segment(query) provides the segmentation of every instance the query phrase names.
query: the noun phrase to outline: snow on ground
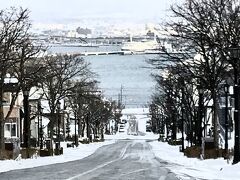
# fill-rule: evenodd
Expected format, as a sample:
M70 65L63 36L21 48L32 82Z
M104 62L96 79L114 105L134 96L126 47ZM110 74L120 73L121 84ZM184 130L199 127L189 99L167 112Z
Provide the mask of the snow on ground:
M184 179L188 179L188 176L195 177L200 179L215 180L240 180L240 163L233 165L222 158L216 159L205 160L201 160L196 158L188 158L183 155L183 153L179 152L179 146L170 146L169 144L157 141L158 136L151 133L145 133L146 126L146 122L149 117L147 116L148 110L146 109L127 109L123 110L123 114L122 119L128 119L132 115L136 116L138 123L139 127L137 128L142 132L137 135L127 135L127 123L124 132L119 132L115 135L105 135L105 138L107 141L99 143L84 144L80 144L78 148L66 148L66 143L61 145L64 146L64 154L59 156L43 157L37 157L33 159L22 159L18 161L10 160L0 161L0 172L3 172L15 169L19 169L28 168L45 165L59 163L81 159L88 156L92 154L100 147L109 144L114 143L118 139L149 139L154 140L150 144L154 153L156 157L158 157L163 160L169 162L169 164L166 164L166 168L169 168L172 172L176 173L179 177Z
M151 133L145 133L146 129L146 122L149 118L147 115L149 109L136 109L132 108L134 109L129 109L123 110L123 119L132 114L137 118L139 127L138 126L139 131L144 132L137 136L131 136L127 135L126 131L123 133L117 133L116 136L107 136L110 140L111 138L120 139L126 138L127 139L152 139L156 141L149 142L156 157L158 157L163 160L169 162L169 165L165 166L171 170L171 171L175 173L181 178L185 179L189 176L194 177L201 179L216 180L240 180L240 163L233 165L231 161L229 162L222 158L216 159L202 160L195 158L188 158L182 154L179 150L179 146L171 146L167 143L163 142L159 142L156 140L158 136ZM233 142L229 140L229 147L233 147Z
M105 139L108 140L114 140L112 139L118 140L125 139L140 140L153 140L153 139L157 140L159 136L157 135L155 135L151 133L147 133L143 135L127 135L127 133L125 132L123 133L118 133L115 135L105 135Z
M36 157L32 159L21 159L17 161L15 160L8 160L0 161L0 172L4 172L16 169L20 169L29 168L46 165L60 163L62 163L77 160L84 158L94 153L98 148L103 146L106 145L116 142L113 140L109 141L95 143L85 144L81 144L76 148L66 148L66 141L65 143L61 143L61 145L64 149L63 151L63 155L56 156L42 157Z
M139 114L140 115L145 115L143 114L147 115L149 112L149 108L126 108L128 109L123 109L122 112L123 116L126 115L133 115L131 114L135 115Z
M177 174L181 177L185 177L188 175L194 177L206 179L211 180L209 179L228 180L239 180L240 178L240 174L239 167L240 169L240 164L234 165L232 165L230 161L228 164L227 160L222 159L224 158L206 160L202 160L195 158L187 158L187 157L182 154L184 153L179 152L179 146L171 146L166 143L155 141L154 142L150 142L153 151L157 157L168 162L176 164L169 167L168 167L171 171Z
M175 173L180 177L185 177L189 176L206 179L233 180L240 180L240 162L236 165L232 165L231 161L224 160L223 158L206 160L202 160L195 158L188 158L182 154L179 150L179 146L171 146L166 143L155 141L149 142L155 155L157 157L168 162L171 164L168 168ZM129 109L125 110L126 114L131 114L131 111L137 117L139 127L139 131L145 132L146 126L146 121L150 118L145 114L149 112L147 108L143 109ZM150 133L146 133L144 137L138 136L134 139L156 139L159 137ZM229 143L229 147L233 147L233 142L232 139Z

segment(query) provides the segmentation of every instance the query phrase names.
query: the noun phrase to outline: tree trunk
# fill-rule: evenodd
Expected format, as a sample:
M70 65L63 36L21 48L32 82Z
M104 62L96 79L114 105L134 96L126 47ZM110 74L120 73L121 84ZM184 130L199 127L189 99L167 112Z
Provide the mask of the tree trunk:
M193 135L193 144L196 145L197 143L197 135L198 131L197 126L197 116L196 109L194 109L194 113L193 126L194 130Z
M213 119L214 133L213 131L214 135L214 142L215 148L218 148L219 144L218 145L219 140L218 127L218 123L217 108L217 103L216 92L214 91L212 91L213 93L212 92L213 96L213 109L214 107L213 112Z
M193 145L193 117L191 114L190 121L190 144L192 148Z
M54 131L53 131L56 120L56 115L53 110L52 112L51 110L50 115L50 120L48 128L50 140L50 149L53 149L53 137Z
M86 124L84 121L81 131L81 134L83 138L84 136Z
M102 126L101 129L101 140L104 140L104 126Z
M91 133L90 131L91 129L90 130L89 117L90 119L89 115L88 113L86 121L87 131L87 137L91 143L92 139L90 132Z
M82 122L80 117L78 117L78 135L80 139L82 136L82 132L81 134L82 130Z
M3 106L3 88L2 88L3 83L1 80L0 91L0 160L4 159L4 154L3 154L5 150L4 134L4 123L5 125L4 121Z
M176 132L177 134L176 130L177 131L176 127L177 129L176 124L176 116L174 112L173 111L172 119L173 123L172 128L172 140L176 140Z

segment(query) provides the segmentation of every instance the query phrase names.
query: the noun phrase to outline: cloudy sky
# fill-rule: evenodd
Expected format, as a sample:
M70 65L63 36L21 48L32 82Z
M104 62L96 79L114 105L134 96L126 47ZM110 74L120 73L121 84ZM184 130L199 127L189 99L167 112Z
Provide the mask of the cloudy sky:
M176 3L184 0L0 0L1 9L9 8L11 6L20 6L24 8L28 8L31 12L30 16L34 23L48 23L57 22L59 23L64 21L77 19L88 18L116 18L135 19L162 19L166 18L167 11L172 3Z

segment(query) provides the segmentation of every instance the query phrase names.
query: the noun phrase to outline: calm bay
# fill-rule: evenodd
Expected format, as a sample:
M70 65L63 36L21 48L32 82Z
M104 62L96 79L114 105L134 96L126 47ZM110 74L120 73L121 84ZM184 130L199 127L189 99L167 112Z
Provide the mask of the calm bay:
M152 55L141 54L137 55L108 55L86 56L82 56L86 61L91 63L91 70L97 74L96 78L99 83L99 87L103 92L104 96L110 99L115 100L122 99L122 102L126 107L142 107L147 105L151 100L151 96L154 91L155 83L151 75L153 71L150 65L146 62L147 60L158 56L159 55ZM95 52L96 51L105 51L118 50L121 48L118 46L111 46L89 47L71 47L55 46L50 48L51 52L56 53L77 53L89 51ZM120 96L122 93L122 98Z

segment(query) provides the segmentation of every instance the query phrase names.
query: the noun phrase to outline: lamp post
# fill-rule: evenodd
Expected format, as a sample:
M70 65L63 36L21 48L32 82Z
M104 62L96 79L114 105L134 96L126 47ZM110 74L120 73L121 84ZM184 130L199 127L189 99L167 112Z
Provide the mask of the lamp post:
M152 122L152 126L153 130L154 133L158 133L158 114L159 116L158 110L158 106L155 104L153 104L153 110L154 118Z
M88 112L86 118L87 132L87 137L89 140L90 143L92 139L91 140L90 133L90 128L89 124L90 112Z
M180 125L182 125L181 129L182 127L182 152L184 152L184 97L185 99L184 94L184 87L182 83L182 89L181 87L182 95L181 104L182 102L181 106L182 118L182 124Z
M13 120L11 118L10 122L11 124L10 128L11 126L10 130L10 134L11 138L12 141L12 133L13 135L12 130L13 129L12 126Z
M57 114L58 122L57 120L58 124L58 130L57 135L58 143L58 147L55 149L60 149L60 103L61 102L57 101Z
M165 120L165 116L163 110L161 112L161 139L164 140L165 134L165 127L166 125Z
M39 148L40 144L40 107L41 109L40 101L38 101L38 107L37 105L38 115L38 142L37 140L38 144L37 142Z
M75 146L78 147L78 142L77 129L77 106L75 109L74 115L75 113L74 117L75 115L74 119L75 117Z
M39 108L40 118L40 149L43 149L43 126L42 122L43 108L41 108L41 103L40 106L40 110Z
M38 146L40 146L40 113L41 105L39 100L38 102L38 107L37 105L38 113L38 140L37 143L38 141Z
M228 96L229 90L229 86L227 83L224 85L225 99L225 152L228 153L228 125L229 127L228 120Z
M199 105L198 110L198 137L197 135L198 139L198 145L201 146L202 144L202 123L203 107L203 89L201 84L199 84L198 87L199 98L198 105L199 103L198 107Z
M159 116L160 112L159 114L159 109L156 105L156 110L155 108L156 112L156 120L155 125L156 123L155 127L156 125L156 133L159 134L160 137L160 131L159 126L160 114Z
M38 147L39 145L40 149L43 149L43 134L42 119L42 110L43 110L41 106L41 102L39 99L38 104Z
M115 133L117 133L118 129L119 131L118 126L118 114L119 110L116 106L114 109L114 122L115 120L114 125Z
M29 124L30 126L29 121L29 93L30 89L29 88L25 88L23 91L23 98L24 114L24 130L23 134L24 138L24 147L27 148L29 147Z
M234 111L234 119L235 129L234 146L234 155L233 164L235 164L239 162L240 161L239 136L239 101L239 76L238 78L239 62L238 62L240 55L240 47L233 47L229 48L229 50L232 63L231 61L231 63L233 67L234 71L234 104L235 102Z

